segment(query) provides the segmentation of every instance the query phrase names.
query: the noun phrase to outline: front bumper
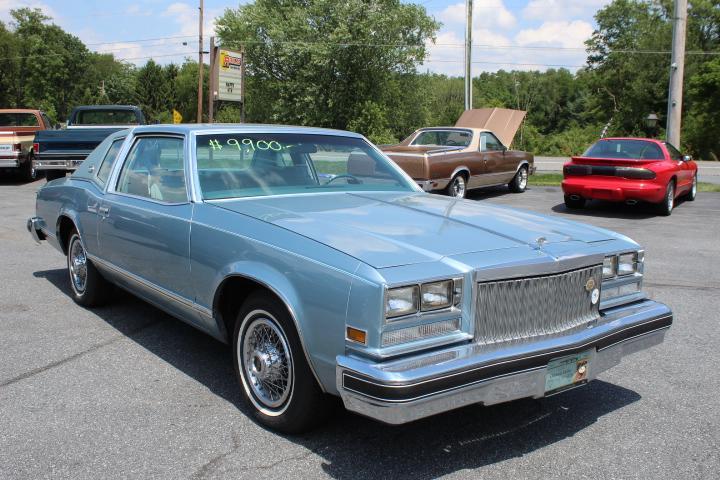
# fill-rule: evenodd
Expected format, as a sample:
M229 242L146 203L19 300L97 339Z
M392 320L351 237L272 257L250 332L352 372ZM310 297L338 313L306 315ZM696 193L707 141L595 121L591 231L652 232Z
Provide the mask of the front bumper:
M512 345L488 345L468 344L378 364L368 359L351 356L337 356L336 386L347 409L386 423L401 424L475 403L490 405L527 397L538 398L545 396L545 381L548 362L553 359L580 352L591 352L587 380L593 380L602 372L619 363L622 357L661 343L672 322L672 312L666 305L649 300L607 310L597 324L590 328L583 328L560 336Z

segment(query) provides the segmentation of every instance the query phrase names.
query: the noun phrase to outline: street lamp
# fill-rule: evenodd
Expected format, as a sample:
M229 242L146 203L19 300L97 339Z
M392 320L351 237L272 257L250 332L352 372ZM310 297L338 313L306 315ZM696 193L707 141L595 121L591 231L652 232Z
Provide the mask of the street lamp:
M650 113L645 120L645 124L648 135L651 138L655 137L657 134L659 118L655 113Z

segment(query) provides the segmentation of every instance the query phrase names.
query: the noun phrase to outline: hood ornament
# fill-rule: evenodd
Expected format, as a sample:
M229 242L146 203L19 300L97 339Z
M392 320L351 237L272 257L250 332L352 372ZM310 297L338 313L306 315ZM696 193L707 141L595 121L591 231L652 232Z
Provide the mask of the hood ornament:
M542 236L535 239L536 247L533 247L537 250L541 250L543 247L543 245L547 243L547 239L544 237Z

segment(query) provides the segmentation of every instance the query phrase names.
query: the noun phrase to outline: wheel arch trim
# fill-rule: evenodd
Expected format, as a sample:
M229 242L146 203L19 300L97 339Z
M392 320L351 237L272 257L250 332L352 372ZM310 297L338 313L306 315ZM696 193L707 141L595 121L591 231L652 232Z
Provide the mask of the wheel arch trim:
M225 325L224 320L220 314L220 309L219 300L225 284L230 280L238 278L256 283L274 295L280 300L290 316L298 336L303 354L316 381L321 390L326 394L326 389L317 373L316 368L308 351L298 315L298 309L293 306L298 302L295 290L289 282L280 280L272 280L268 277L279 274L279 272L271 272L259 273L262 271L257 269L255 274L248 274L244 268L242 273L236 267L224 273L214 290L213 297L212 314L230 344L232 332L227 332ZM285 283L284 288L278 288L275 282ZM283 293L289 291L294 293L290 296Z

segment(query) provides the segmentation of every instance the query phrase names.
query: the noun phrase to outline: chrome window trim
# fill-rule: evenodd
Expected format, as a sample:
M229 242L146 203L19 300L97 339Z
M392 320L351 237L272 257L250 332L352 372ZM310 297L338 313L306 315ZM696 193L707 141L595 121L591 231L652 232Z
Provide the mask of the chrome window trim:
M423 128L416 131L412 139L407 146L434 146L432 145L416 145L415 142L418 136L424 132L433 131L460 131L465 132L470 134L470 141L467 146L462 146L458 145L457 147L465 148L469 148L474 140L474 134L472 129L465 128L461 127L426 127L428 128ZM443 147L445 146L439 145L435 145L438 147Z
M276 198L282 195L300 195L330 193L365 193L369 191L329 192L315 192L245 197L230 197L222 199L205 199L202 195L202 190L200 186L196 155L197 137L215 134L222 135L238 133L267 134L282 134L286 133L299 135L332 136L334 132L320 133L313 133L301 131L295 132L273 131L273 127L269 127L266 133L261 130L253 130L246 132L241 128L229 129L212 129L193 131L189 133L188 149L189 153L187 157L189 161L188 171L192 178L190 182L190 187L193 202L199 203L204 202L213 202L221 200L243 200L261 198ZM410 176L373 143L363 136L351 135L335 135L347 138L355 138L365 142L368 147L386 160L388 167L400 175L406 182L409 191L404 193L424 192ZM394 193L402 193L401 190Z
M126 141L129 135L124 136L116 138L110 144L108 148L103 155L103 157L96 169L94 171L93 180L96 180L95 184L97 184L102 188L100 189L104 191L106 182L102 181L99 176L100 171L103 165L107 159L107 155L112 147L116 142L121 141L122 143L115 156L111 162L112 164L109 172L108 173L108 180L109 180L115 163L118 159Z
M141 133L136 135L132 133L126 137L125 143L118 154L118 158L123 155L122 161L116 161L105 188L105 192L123 197L134 198L147 201L154 204L171 206L184 205L191 203L188 195L188 174L187 142L186 136L182 134L164 133ZM137 141L144 138L171 138L183 140L183 169L186 197L186 201L182 202L167 202L138 195L118 191L117 186L123 168L128 161L129 154Z

